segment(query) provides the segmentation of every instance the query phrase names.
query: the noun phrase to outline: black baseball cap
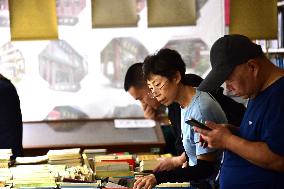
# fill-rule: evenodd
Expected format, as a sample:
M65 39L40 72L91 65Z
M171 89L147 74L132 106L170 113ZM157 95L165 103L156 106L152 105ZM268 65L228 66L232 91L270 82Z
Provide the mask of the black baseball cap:
M263 53L261 46L254 43L247 37L242 35L236 34L226 35L218 39L213 45L210 52L210 58L212 69L207 76L201 83L198 88L199 90L207 92L213 91L217 89L222 85L232 72L236 66L245 63L249 60L257 57L264 54Z

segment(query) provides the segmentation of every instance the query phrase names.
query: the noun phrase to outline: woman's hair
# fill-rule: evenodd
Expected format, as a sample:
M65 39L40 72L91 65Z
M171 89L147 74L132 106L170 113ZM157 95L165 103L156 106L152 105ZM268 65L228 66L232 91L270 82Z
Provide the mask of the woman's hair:
M184 61L183 61L181 56L177 51L165 48L164 49L160 49L156 54L150 55L145 58L143 65L143 72L145 80L149 79L149 78L151 74L160 75L166 77L170 79L174 77L177 71L180 73L181 77L182 84L185 78L185 71L186 67Z

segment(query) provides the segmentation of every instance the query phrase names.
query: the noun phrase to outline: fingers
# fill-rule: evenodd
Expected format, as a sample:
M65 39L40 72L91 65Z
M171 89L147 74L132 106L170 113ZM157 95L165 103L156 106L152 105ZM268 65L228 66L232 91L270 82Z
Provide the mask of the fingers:
M142 177L136 180L136 182L134 184L133 189L152 189L155 184L153 178L152 178L149 176L144 176L146 177Z
M217 125L215 122L209 121L205 121L206 126L207 126L212 129L214 129L218 127L218 123Z
M142 176L142 178L138 178L135 182L133 186L133 189L139 189L139 186L141 188L139 184L140 184L143 178Z
M205 140L202 144L201 142L201 146L204 148L207 148L208 146L208 144Z
M207 135L211 132L208 130L202 129L197 127L193 127L195 132L197 132L205 136L209 136ZM206 121L205 123L207 127L208 127L213 130L217 128L218 128L218 124L217 124L214 122L210 121Z
M210 131L203 129L193 126L194 131L201 134L205 136L207 136ZM203 138L205 139L204 136Z
M156 111L152 108L150 106L146 106L144 110L144 117L151 119L155 119L156 113Z
M202 135L200 135L200 140L199 138L200 146L204 148L205 148L209 145L208 144Z
M187 161L182 164L182 168L186 168L188 166L188 162Z

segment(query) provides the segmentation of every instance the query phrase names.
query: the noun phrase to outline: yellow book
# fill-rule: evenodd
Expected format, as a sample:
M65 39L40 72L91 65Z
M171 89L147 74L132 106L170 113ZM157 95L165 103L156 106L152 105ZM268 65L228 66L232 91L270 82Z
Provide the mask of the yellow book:
M120 171L118 170L123 171L130 171L130 168L128 163L126 162L96 162L95 165L95 170L98 171Z
M113 160L128 159L133 159L133 155L98 155L94 156L94 161L96 162L100 162L102 160Z
M159 162L159 160L142 160L140 163L140 172L151 171L152 171L158 166Z

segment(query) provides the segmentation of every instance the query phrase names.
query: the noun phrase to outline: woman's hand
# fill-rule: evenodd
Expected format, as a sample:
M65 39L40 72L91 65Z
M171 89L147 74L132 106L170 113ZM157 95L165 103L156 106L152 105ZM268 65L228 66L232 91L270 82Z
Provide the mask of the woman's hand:
M166 158L160 158L158 159L160 162L158 166L152 171L154 172L165 171L169 171L174 169L178 167L181 167L186 160L185 153L182 154L182 155L174 157Z
M142 177L138 178L134 184L133 189L152 189L155 185L156 187L157 181L154 175L152 174Z

